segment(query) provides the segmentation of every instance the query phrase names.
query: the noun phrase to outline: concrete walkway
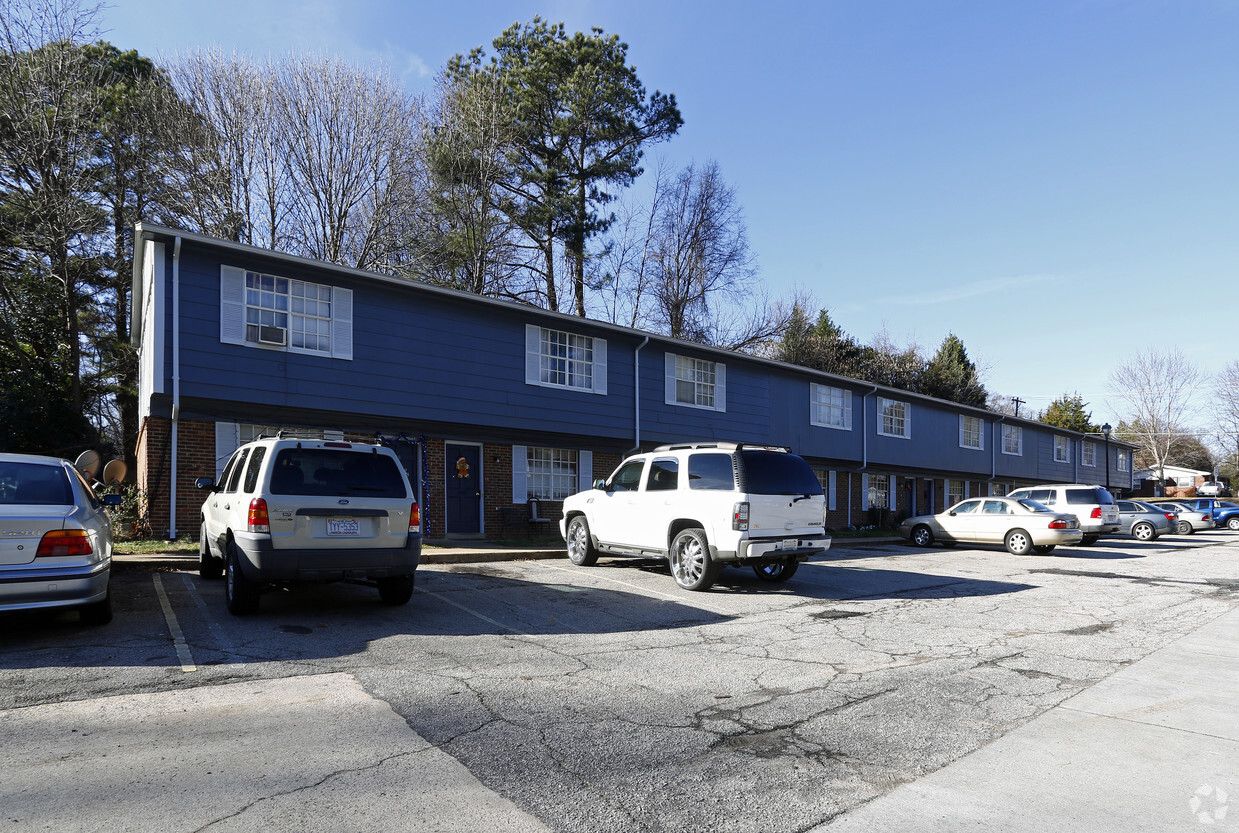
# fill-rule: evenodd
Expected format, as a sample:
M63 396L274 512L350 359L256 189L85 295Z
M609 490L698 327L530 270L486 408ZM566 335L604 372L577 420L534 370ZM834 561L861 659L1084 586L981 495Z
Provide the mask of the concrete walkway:
M1142 831L1239 830L1239 609L1234 610L1084 691L974 753L934 773L906 784L814 832L885 831L956 833L962 831L1131 833Z

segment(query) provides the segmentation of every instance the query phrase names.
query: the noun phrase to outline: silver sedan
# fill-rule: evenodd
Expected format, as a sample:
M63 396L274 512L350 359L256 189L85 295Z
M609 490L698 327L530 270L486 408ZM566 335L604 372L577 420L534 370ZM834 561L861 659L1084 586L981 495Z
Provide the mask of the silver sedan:
M0 611L66 607L78 607L83 624L106 624L112 617L109 583L112 549L111 523L104 506L120 504L120 497L112 494L100 499L68 460L25 454L4 453L0 455Z
M1163 534L1177 532L1177 519L1173 511L1168 508L1161 508L1141 501L1129 500L1119 500L1118 504L1120 515L1121 533L1129 534L1138 540L1145 541L1153 540Z
M1215 528L1211 513L1193 508L1185 504L1175 502L1159 501L1151 505L1177 514L1177 533L1182 534L1190 534L1198 530L1211 530Z
M1079 544L1083 537L1075 514L1059 513L1033 500L1001 497L965 499L941 514L910 517L899 528L900 535L917 546L928 547L936 541L948 547L960 543L1003 544L1011 554L1048 553L1059 545Z

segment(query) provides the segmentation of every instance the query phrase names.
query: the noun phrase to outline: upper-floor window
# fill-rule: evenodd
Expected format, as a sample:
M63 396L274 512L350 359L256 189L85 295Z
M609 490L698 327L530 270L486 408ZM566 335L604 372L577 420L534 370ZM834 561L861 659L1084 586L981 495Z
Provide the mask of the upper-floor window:
M979 417L968 415L959 415L959 444L963 448L980 450L984 448L983 420Z
M811 383L810 388L811 407L810 418L811 425L851 430L851 391L815 383Z
M1014 425L1003 424L1002 428L1003 454L1022 456L1022 427Z
M725 385L726 381L726 367L722 363L681 355L666 353L666 403L720 411L726 411Z
M1117 469L1124 472L1129 471L1129 457L1127 452L1123 451L1117 451Z
M526 383L544 386L566 388L599 394L606 394L606 343L604 339L532 325L526 325Z
M1053 458L1055 462L1069 462L1068 443L1068 438L1056 434L1053 439Z
M222 266L220 291L221 309L221 342L348 359L352 359L352 290L226 266Z
M1094 442L1084 441L1082 445L1082 464L1086 466L1096 466L1096 447Z
M878 418L877 429L879 434L889 436L906 438L910 437L910 410L907 403L878 397L877 401L878 407Z

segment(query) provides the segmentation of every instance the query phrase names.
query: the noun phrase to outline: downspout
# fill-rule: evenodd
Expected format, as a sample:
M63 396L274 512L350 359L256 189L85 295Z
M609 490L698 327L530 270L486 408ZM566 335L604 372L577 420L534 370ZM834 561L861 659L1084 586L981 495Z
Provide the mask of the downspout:
M180 392L179 365L179 259L182 240L178 235L174 242L172 277L173 284L172 291L172 399L170 441L171 449L170 458L170 515L168 539L175 540L178 534L176 522L178 461L178 435Z
M992 483L996 478L996 464L998 444L1001 440L1000 425L1005 419L1005 414L998 416L994 424L995 429L991 451L991 475L988 482Z
M866 420L867 408L866 403L869 396L877 392L879 386L874 386L871 390L862 395L862 401L861 426L862 446L862 463L857 472L862 472L866 470L868 465L867 450L867 418ZM849 473L849 480L848 519L850 524L853 523L852 515L851 494L851 473Z
M639 355L641 351L650 341L647 335L634 352L634 448L626 452L625 456L640 452L640 368Z

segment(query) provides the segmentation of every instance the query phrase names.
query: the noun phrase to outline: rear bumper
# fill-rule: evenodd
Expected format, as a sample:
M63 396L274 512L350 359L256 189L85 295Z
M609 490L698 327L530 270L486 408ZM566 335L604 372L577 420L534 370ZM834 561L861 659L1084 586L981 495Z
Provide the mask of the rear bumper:
M242 555L241 566L246 578L262 582L326 582L346 579L373 580L392 576L413 574L420 561L421 549L421 536L410 536L407 545L399 548L351 549L277 549L273 547L271 537L263 535L255 536L236 534L235 541Z
M0 611L79 606L101 601L107 597L111 560L83 566L40 568L6 569L0 572Z
M803 560L822 553L830 548L833 539L827 535L790 535L786 538L769 538L747 539L738 542L738 547L736 551L713 550L712 557L722 562L759 563L784 560L788 558Z

